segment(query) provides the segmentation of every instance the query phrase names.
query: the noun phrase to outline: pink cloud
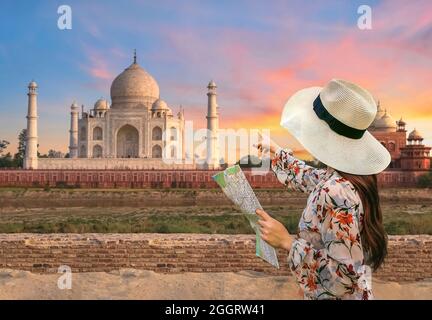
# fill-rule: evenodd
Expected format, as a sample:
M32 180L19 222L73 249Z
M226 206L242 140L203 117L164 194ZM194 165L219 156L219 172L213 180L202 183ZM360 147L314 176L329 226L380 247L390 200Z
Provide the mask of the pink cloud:
M106 66L92 66L94 67L90 67L89 70L90 75L91 75L96 78L103 79L107 80L112 79L112 74L104 67Z
M111 83L117 74L116 68L113 64L116 60L113 56L117 56L122 54L121 50L114 47L104 50L103 51L87 44L88 43L81 43L86 60L78 63L79 67L83 70L90 76L91 80L83 83L84 87L105 91L109 89Z
M184 97L186 112L190 106L192 117L201 117L206 101L204 85L212 78L219 84L221 115L231 118L223 120L232 125L243 123L241 119L247 118L259 125L259 119L277 119L286 99L297 90L308 86L323 85L330 79L336 77L353 81L367 88L395 115L432 117L430 87L432 80L432 40L432 2L424 1L414 4L400 0L387 0L373 7L373 30L360 31L356 25L345 25L338 23L320 26L312 20L313 30L326 31L326 36L319 36L305 32L303 37L301 27L304 22L304 15L295 15L287 11L285 2L279 2L273 5L280 6L280 14L270 18L264 15L261 22L275 27L270 31L261 31L219 26L202 28L162 26L155 28L167 49L147 53L152 61L165 62L183 66L185 71L181 78L170 79L160 88L162 92L170 91L175 96ZM90 54L86 71L99 83L105 81L107 86L117 72L113 72L107 57ZM149 29L131 18L121 27L145 33ZM185 16L199 14L201 10L189 6L182 11ZM125 53L111 49L109 54L118 58ZM203 94L202 105L198 107L196 99L198 94ZM316 13L322 9L311 4L309 9Z
M323 85L332 78L345 78L366 87L396 117L432 117L432 99L430 92L432 62L431 55L426 55L431 48L424 44L424 39L431 36L431 11L424 7L407 9L405 5L393 4L392 0L373 8L374 19L373 30L361 31L355 26L335 26L331 38L321 37L306 38L295 37L290 33L284 34L276 33L267 35L261 32L219 28L215 31L211 30L165 30L164 35L175 53L175 61L193 61L194 68L207 71L220 85L221 120L224 126L272 126L273 121L278 126L280 112L285 102L295 91L308 86ZM282 136L287 134L274 128L273 130ZM423 2L429 8L429 3Z
M85 68L88 73L93 77L97 79L108 80L112 80L114 75L112 71L109 68L105 56L93 50L91 50L88 57L89 59L89 65Z

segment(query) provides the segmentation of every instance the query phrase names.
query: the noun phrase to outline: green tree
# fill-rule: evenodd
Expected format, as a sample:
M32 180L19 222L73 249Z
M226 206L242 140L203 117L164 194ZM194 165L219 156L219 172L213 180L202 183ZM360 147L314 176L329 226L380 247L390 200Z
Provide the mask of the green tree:
M14 156L14 160L17 166L22 167L23 165L23 161L25 156L26 144L27 133L27 129L22 129L18 137L18 151Z
M14 166L14 162L12 157L10 153L8 151L8 153L4 155L2 154L3 152L7 147L10 144L9 141L4 140L0 140L0 167L12 167Z
M432 187L432 172L429 172L419 177L417 181L418 186L421 187L427 188L428 187Z
M63 158L65 157L64 153L60 152L62 151L58 151L51 149L48 152L48 158Z
M3 155L0 156L0 168L3 167L15 167L15 163L14 159L13 159L11 154L8 152L7 154Z
M0 140L0 154L5 150L10 143L9 142L9 141L4 140Z

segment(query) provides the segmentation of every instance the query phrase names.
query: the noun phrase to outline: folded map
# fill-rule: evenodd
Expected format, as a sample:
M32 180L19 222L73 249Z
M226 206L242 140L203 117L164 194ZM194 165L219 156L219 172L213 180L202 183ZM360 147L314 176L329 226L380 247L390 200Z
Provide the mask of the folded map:
M225 194L247 217L256 235L256 255L277 268L279 268L278 260L275 249L263 240L262 240L259 226L257 222L259 218L255 213L257 209L263 209L239 165L235 165L213 176L214 181L220 186Z

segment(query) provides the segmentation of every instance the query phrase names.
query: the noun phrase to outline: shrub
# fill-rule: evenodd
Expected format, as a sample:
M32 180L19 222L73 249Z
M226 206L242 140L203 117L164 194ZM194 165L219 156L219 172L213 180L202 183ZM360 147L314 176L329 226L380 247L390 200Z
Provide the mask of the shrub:
M432 187L432 172L429 172L419 177L417 181L417 185L420 187L426 188L428 187Z

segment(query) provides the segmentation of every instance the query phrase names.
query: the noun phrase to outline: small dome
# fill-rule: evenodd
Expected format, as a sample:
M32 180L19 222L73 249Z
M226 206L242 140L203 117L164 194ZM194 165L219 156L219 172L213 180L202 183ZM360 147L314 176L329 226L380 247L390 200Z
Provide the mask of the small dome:
M152 107L152 111L156 111L165 110L169 109L169 108L166 102L161 99L157 99L153 104Z
M38 87L36 82L33 80L29 83L28 88L37 88Z
M213 88L217 88L217 87L216 83L212 80L211 80L208 85L207 88L210 88L208 89Z
M379 119L376 121L374 121L374 127L378 129L389 129L396 128L396 123L392 117L385 111L384 115Z
M102 99L97 100L95 104L94 105L94 109L97 110L104 110L108 109L108 103L105 99L101 98Z
M415 129L412 131L411 131L408 137L408 140L423 140L423 138L419 132Z
M79 107L77 103L75 102L77 101L73 101L72 106L71 104L71 109L78 109Z
M170 109L165 101L161 99L157 99L153 104L151 109L153 112L162 111L166 112L166 114L172 116L173 114L171 109Z
M401 126L407 125L406 124L406 123L402 118L402 116L398 122L398 125Z

